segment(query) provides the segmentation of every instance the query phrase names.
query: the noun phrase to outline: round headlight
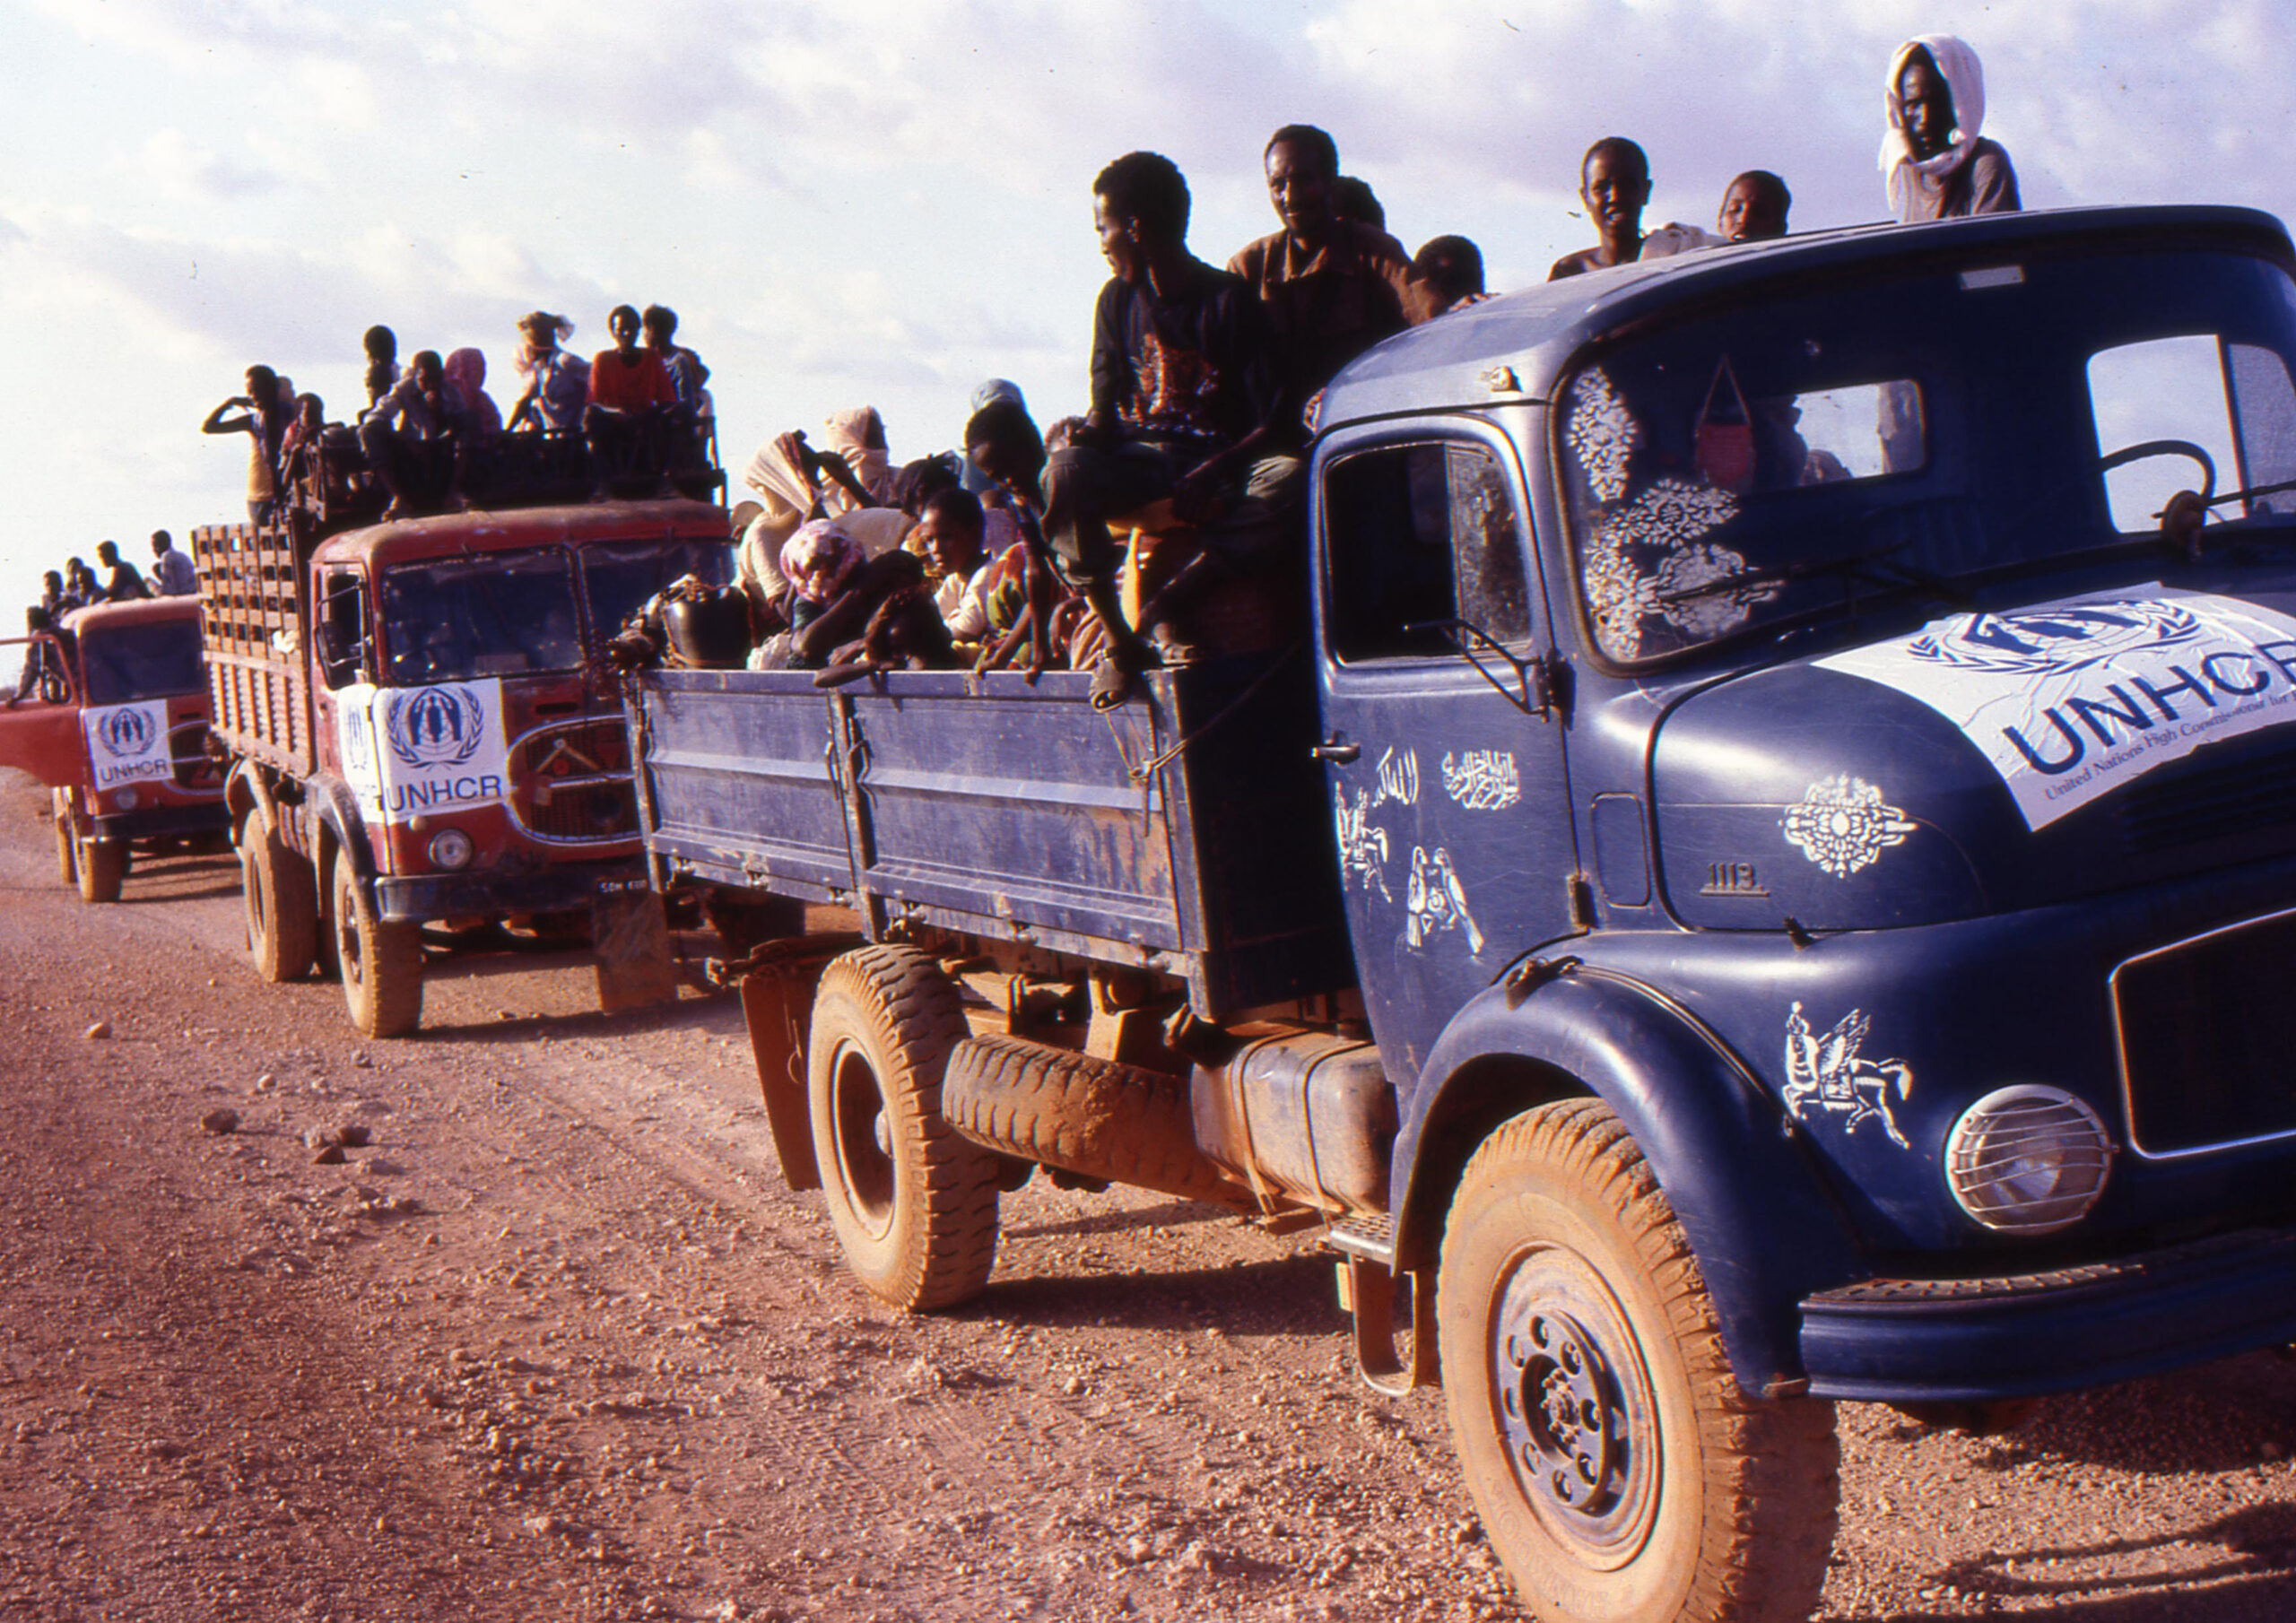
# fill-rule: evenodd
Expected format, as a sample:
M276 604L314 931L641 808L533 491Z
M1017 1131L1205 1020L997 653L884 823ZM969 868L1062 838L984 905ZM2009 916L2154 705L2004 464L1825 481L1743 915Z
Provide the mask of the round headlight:
M133 785L120 788L112 792L113 803L120 809L126 811L135 809L140 803L140 794Z
M430 862L439 869L460 870L471 861L475 848L471 837L460 829L449 828L438 832L429 841L427 850Z
M1946 1145L1946 1175L1955 1200L1972 1219L1987 1228L2029 1235L2054 1232L2077 1222L2090 1211L2102 1193L2116 1148L2098 1115L2080 1099L2057 1088L2023 1084L1997 1089L1971 1105L1952 1128Z

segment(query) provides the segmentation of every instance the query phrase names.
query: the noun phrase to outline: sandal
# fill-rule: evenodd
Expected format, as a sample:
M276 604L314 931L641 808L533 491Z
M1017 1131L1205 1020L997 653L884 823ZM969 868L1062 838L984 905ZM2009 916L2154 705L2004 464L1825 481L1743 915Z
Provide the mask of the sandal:
M1107 711L1120 707L1131 697L1135 684L1134 671L1109 654L1104 655L1093 665L1089 703L1095 711Z

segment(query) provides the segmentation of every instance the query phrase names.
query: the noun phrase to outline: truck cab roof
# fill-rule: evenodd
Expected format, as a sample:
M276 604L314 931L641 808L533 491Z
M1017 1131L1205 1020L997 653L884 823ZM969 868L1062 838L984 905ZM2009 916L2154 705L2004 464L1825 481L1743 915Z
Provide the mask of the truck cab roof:
M1479 302L1396 335L1350 363L1324 392L1317 430L1388 416L1545 400L1572 354L1587 342L1685 307L1720 304L1796 282L1854 276L1870 268L1902 271L1926 260L1981 265L2021 256L2131 246L2244 247L2296 269L2296 252L2282 222L2260 211L2225 206L2100 207L2001 214L1909 226L1870 225L1696 251L1552 282Z
M198 598L186 595L93 604L67 612L61 621L63 628L81 636L95 631L107 631L186 620L197 621L201 612Z
M579 546L597 542L730 540L726 511L709 503L685 499L602 502L584 505L465 512L396 521L344 532L323 542L315 554L324 563L392 563L547 545Z

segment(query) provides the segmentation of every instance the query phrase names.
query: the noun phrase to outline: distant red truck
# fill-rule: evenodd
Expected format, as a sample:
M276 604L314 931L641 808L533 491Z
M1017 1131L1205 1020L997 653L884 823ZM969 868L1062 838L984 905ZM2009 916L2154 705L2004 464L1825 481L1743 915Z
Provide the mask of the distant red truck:
M211 837L229 828L221 765L208 753L209 695L203 668L199 603L189 597L92 605L65 616L61 634L12 640L28 661L42 661L46 675L20 703L0 711L0 763L22 768L50 788L60 876L91 904L118 900L135 844L174 838Z
M300 511L275 526L215 526L194 531L217 736L228 758L228 816L241 858L251 955L265 979L296 980L324 959L338 968L353 1024L370 1036L404 1035L421 1023L424 923L472 924L590 914L600 895L647 893L620 694L597 655L629 615L651 595L687 573L721 583L731 576L727 514L709 501L675 499L457 513L329 531Z

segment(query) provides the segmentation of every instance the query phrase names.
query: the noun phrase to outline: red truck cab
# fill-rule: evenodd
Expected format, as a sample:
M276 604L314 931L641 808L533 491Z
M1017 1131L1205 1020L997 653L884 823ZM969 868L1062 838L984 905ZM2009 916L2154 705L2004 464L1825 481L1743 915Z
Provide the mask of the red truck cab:
M41 664L41 674L23 698L0 712L0 763L22 768L50 788L60 876L91 903L117 900L135 843L213 835L228 827L222 768L207 751L210 710L202 653L199 603L187 596L92 605L65 615L59 633L20 640L26 660Z
M306 542L296 526L197 532L219 731L234 758L230 792L257 968L269 979L296 978L322 953L338 962L354 1023L373 1036L404 1032L420 1022L422 924L504 920L588 910L603 887L643 890L642 846L618 689L599 656L605 643L648 598L687 574L718 584L731 577L729 525L724 509L704 501L664 499L474 511L376 524Z

